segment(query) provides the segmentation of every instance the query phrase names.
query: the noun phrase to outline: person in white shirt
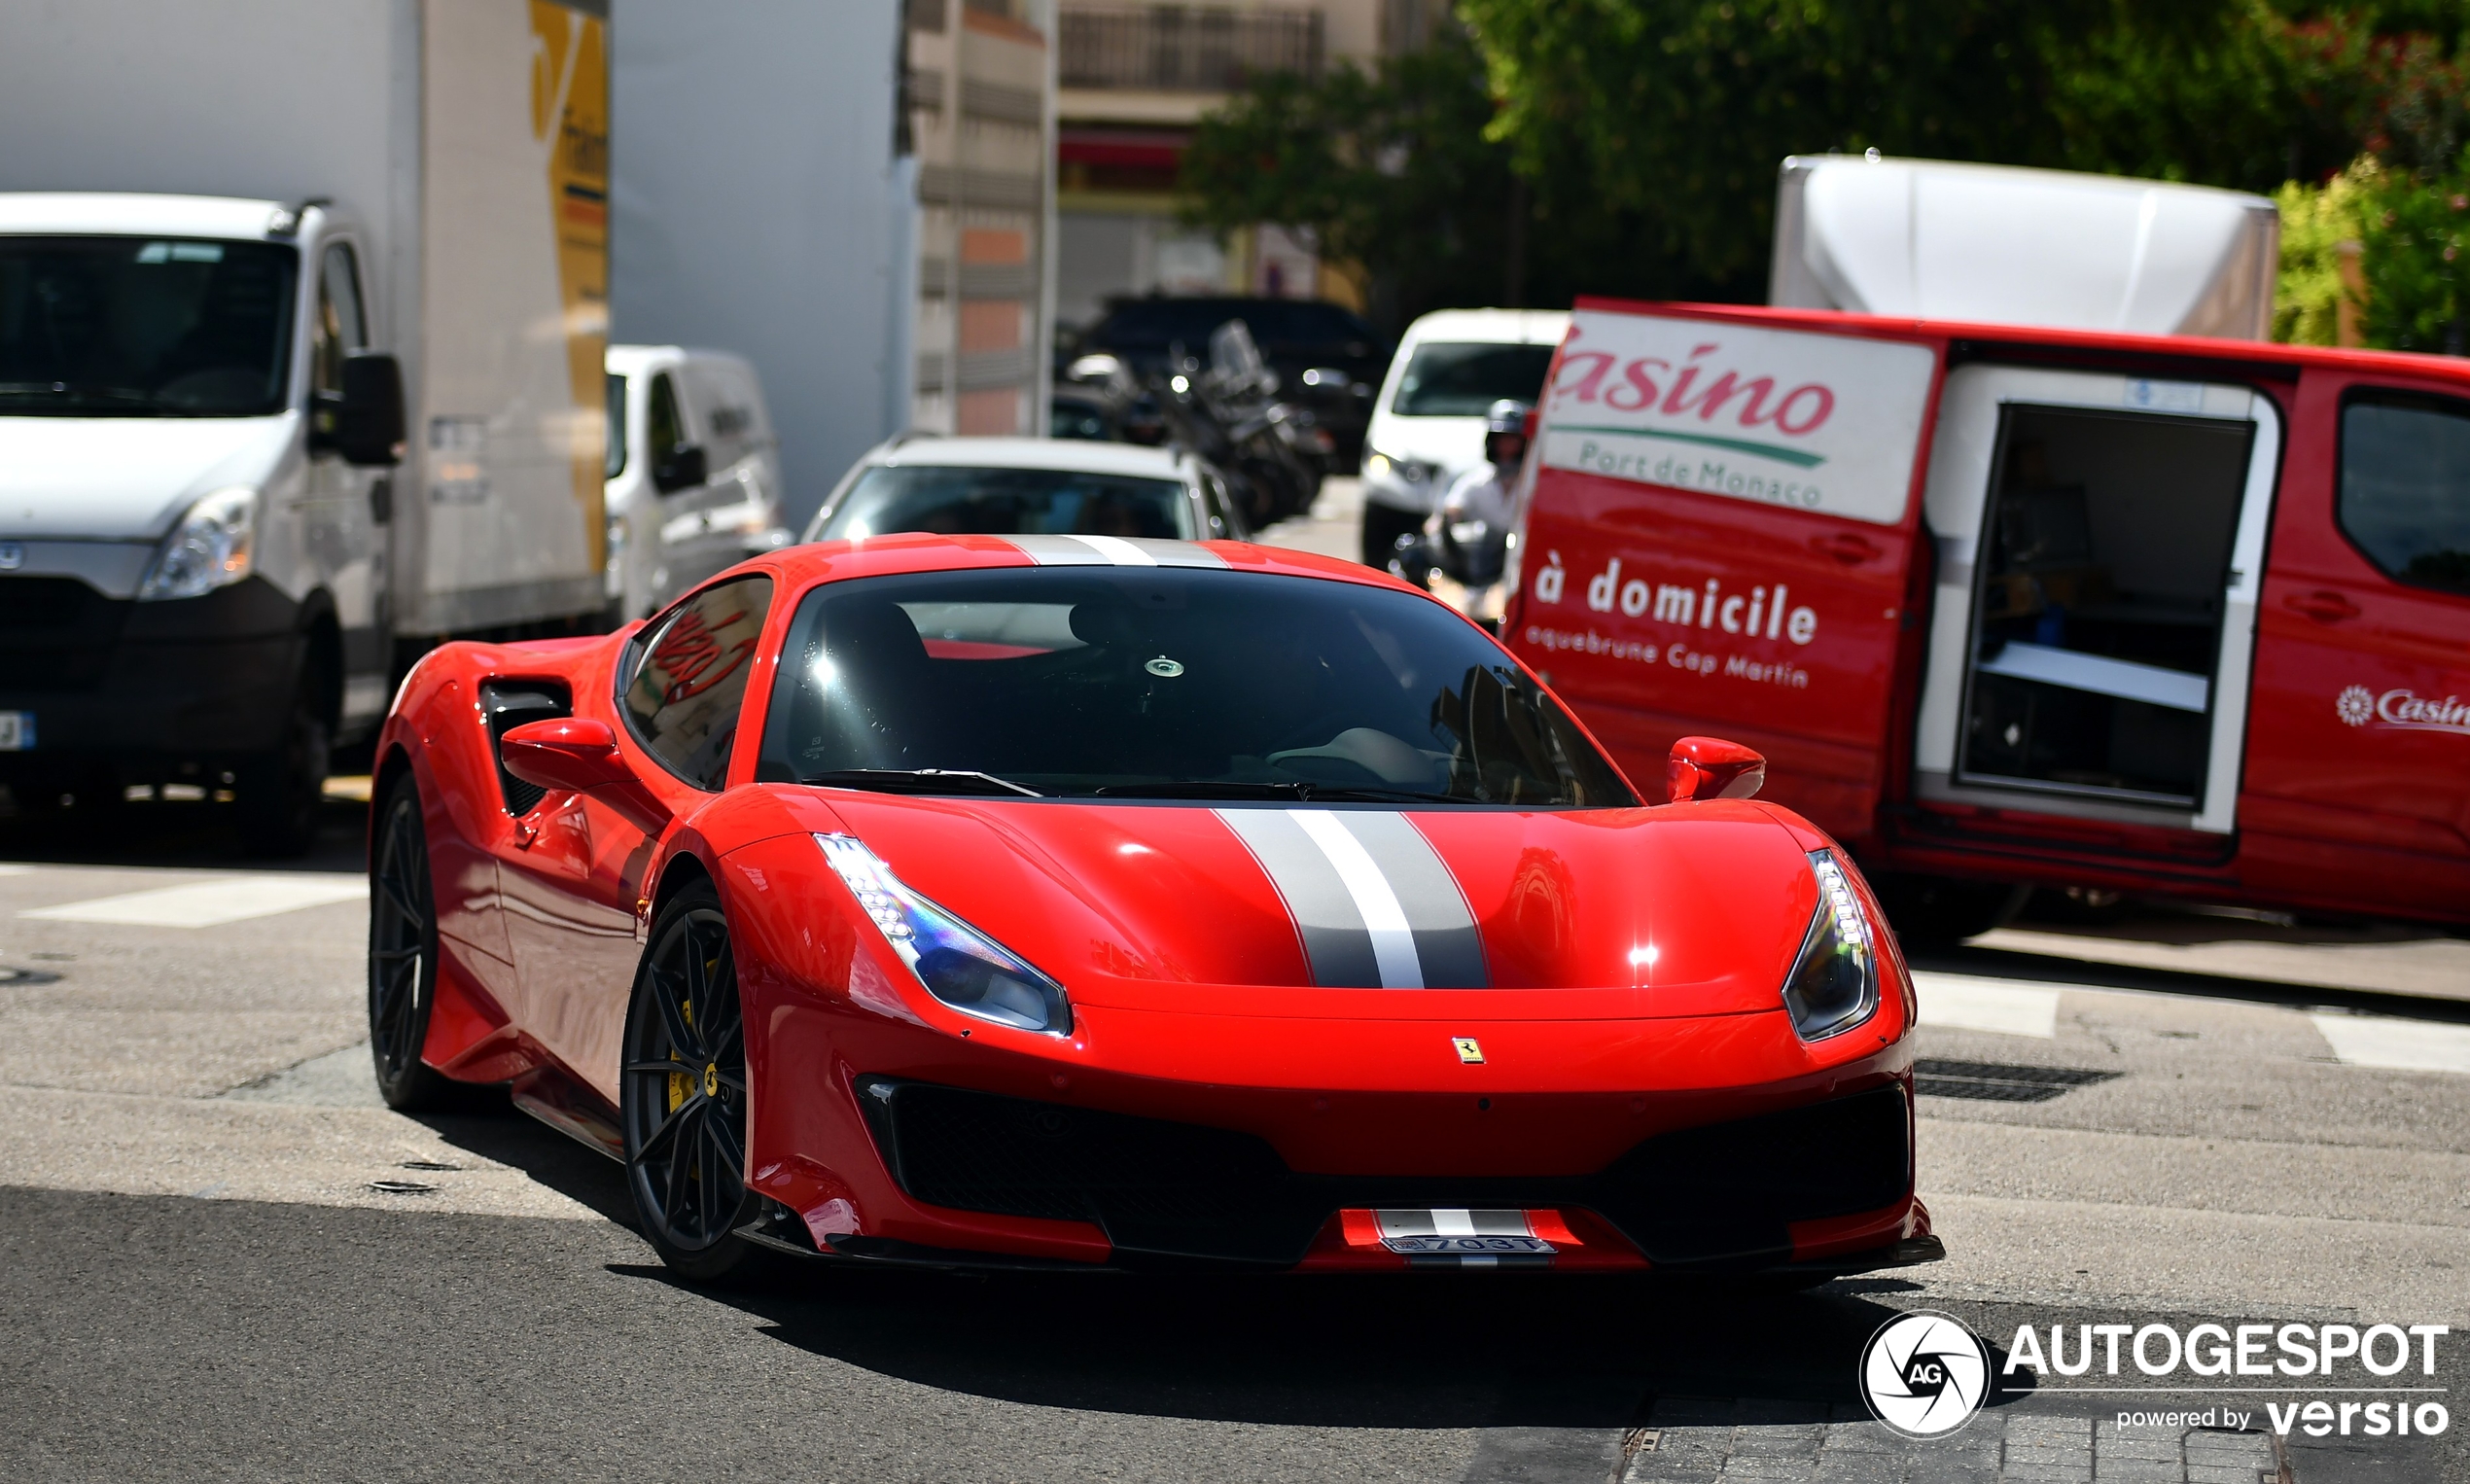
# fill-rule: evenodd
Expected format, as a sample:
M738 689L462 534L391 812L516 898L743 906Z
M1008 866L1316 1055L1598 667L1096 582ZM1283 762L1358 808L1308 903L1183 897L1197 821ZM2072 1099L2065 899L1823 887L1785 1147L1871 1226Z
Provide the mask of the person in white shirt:
M1485 462L1472 466L1452 483L1434 515L1427 523L1425 537L1430 560L1449 578L1468 589L1483 589L1498 582L1502 574L1517 484L1529 443L1526 425L1531 409L1526 403L1505 399L1494 403L1486 414Z

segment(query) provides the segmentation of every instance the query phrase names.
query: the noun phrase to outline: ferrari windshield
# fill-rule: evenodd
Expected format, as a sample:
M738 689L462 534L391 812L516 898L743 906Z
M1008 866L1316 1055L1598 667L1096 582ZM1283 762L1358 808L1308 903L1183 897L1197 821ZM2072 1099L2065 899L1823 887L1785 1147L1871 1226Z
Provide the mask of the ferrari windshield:
M1418 801L1537 807L1627 807L1638 800L1559 705L1483 635L1436 604L1402 592L1335 582L1217 570L1118 567L1041 567L916 574L829 583L807 594L791 624L765 729L758 779L923 792L1150 798Z
M284 407L296 251L289 246L236 241L156 239L128 236L66 237L0 236L0 415L265 415Z

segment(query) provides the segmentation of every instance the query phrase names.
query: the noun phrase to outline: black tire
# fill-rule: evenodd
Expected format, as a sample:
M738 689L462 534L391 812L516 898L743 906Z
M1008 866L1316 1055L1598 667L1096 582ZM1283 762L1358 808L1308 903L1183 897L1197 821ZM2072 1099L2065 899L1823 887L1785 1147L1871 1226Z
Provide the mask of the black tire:
M283 735L274 750L245 762L238 771L237 804L243 841L253 854L274 858L295 858L307 853L316 843L323 811L323 790L329 767L331 737L307 677L303 676L286 720Z
M682 890L656 918L637 976L623 1040L620 1109L627 1181L642 1230L670 1270L695 1282L715 1282L734 1274L757 1250L733 1231L755 1218L759 1204L743 1184L747 1089L744 1033L727 925L717 894L707 882Z
M1899 942L1908 946L1948 946L2007 924L2032 892L2030 885L1882 872L1870 879Z
M376 820L376 846L371 858L368 965L370 1042L378 1089L389 1107L407 1113L447 1105L457 1085L420 1060L434 1002L438 952L433 884L417 786L406 772L391 786Z

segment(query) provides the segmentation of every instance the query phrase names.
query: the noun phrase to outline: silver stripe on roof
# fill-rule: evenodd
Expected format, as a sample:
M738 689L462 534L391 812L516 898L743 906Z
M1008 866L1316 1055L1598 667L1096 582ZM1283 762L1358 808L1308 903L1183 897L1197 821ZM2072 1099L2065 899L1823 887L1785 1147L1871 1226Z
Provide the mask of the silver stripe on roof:
M1194 542L1093 535L1010 535L1000 538L1014 546L1039 565L1076 566L1150 566L1224 569L1227 564L1218 556Z
M1224 808L1214 811L1253 854L1279 894L1300 935L1315 983L1327 987L1480 988L1489 984L1480 936L1462 892L1429 841L1403 815L1394 811Z

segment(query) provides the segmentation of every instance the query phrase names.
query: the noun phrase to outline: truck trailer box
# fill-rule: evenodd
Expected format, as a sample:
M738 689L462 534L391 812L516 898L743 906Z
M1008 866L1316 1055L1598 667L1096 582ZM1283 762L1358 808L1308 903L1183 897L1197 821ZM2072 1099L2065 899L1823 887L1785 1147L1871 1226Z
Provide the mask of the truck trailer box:
M2071 885L2338 912L2470 923L2470 364L2451 358L1785 310L1580 300L1547 384L1504 635L1641 780L1662 777L1668 747L1685 733L1722 735L1769 758L1768 794L1818 821L1877 874L1904 932L1979 932L2022 883Z
M281 846L312 819L326 745L374 723L406 655L443 634L559 631L594 621L603 607L607 124L606 6L529 0L5 0L9 45L0 54L0 768L20 808L183 786L237 795L255 835ZM399 371L401 444L371 454L343 435L383 404Z

